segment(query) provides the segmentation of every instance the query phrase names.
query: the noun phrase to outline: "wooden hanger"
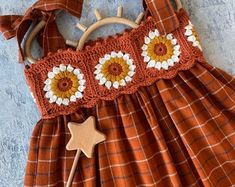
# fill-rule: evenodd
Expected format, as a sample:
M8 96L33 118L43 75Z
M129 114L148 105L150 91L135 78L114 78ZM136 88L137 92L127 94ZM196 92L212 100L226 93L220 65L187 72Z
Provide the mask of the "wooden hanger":
M42 20L33 28L32 32L31 32L26 40L25 45L25 59L29 61L32 64L36 63L37 60L34 58L33 57L31 51L31 45L33 40L41 30L45 27L46 23L46 21ZM56 10L55 12L55 16L56 16L62 11L60 10Z
M175 0L176 4L177 10L178 11L183 8L183 6L181 0Z
M115 17L103 18L99 11L96 8L95 13L95 15L97 19L97 22L92 25L88 28L82 24L80 23L77 24L77 27L84 32L78 43L73 41L68 40L67 39L66 44L77 48L77 50L81 50L83 47L87 39L90 35L93 32L97 29L105 25L117 23L118 24L123 24L129 26L133 28L137 28L139 25L142 19L143 19L144 13L140 13L136 20L132 21L128 19L122 17L123 13L123 9L122 7L118 7L117 16ZM36 25L26 40L25 45L25 59L29 61L32 65L38 61L32 56L31 51L31 46L32 42L35 37L40 31L42 29L43 29L46 23L43 19L41 22ZM182 6L181 0L176 0L177 10L181 10ZM59 10L54 13L57 15L61 12Z
M82 49L87 39L93 31L94 31L100 27L104 26L104 25L117 23L118 24L123 24L129 26L133 28L137 28L139 25L141 21L144 16L144 12L140 13L135 22L128 19L122 17L123 9L122 7L118 7L117 16L115 17L103 18L99 11L95 8L95 15L98 21L92 25L88 28L83 25L79 23L77 25L78 28L84 32L81 38L78 43L68 40L67 39L66 44L77 48L77 50ZM31 46L32 42L35 37L40 31L42 29L43 29L46 23L43 19L36 25L26 40L25 47L25 58L32 64L36 63L38 61L32 56L31 51ZM58 11L55 13L57 16L60 11Z
M85 43L90 34L99 28L106 25L111 24L121 24L126 25L132 28L137 28L139 25L144 16L144 14L143 12L139 14L135 21L130 20L122 17L123 15L123 8L118 6L117 15L116 17L111 17L103 18L103 17L100 12L96 9L95 9L94 13L96 17L97 21L97 22L93 24L87 28L87 27L80 23L77 24L77 28L84 32L80 39L78 43L69 41L67 40L66 42L68 45L71 44L79 50L83 49Z

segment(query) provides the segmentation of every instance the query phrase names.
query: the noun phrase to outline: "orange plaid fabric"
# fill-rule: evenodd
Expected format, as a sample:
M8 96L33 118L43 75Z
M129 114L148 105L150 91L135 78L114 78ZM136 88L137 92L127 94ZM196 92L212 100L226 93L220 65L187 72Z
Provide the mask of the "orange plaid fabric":
M92 115L97 118L97 128L107 136L107 140L96 147L94 157L89 159L82 155L80 159L72 186L82 186L91 187L100 186L104 187L119 186L157 186L161 187L182 186L222 186L226 187L235 185L235 133L234 129L235 119L235 79L224 72L207 64L198 63L188 71L181 71L175 78L168 80L161 80L149 87L143 87L134 94L130 95L124 95L112 101L100 101L96 107L89 109L82 109L73 115L62 116L49 120L41 120L35 127L31 140L25 180L25 186L66 186L75 154L75 151L66 151L66 145L70 138L70 134L67 125L68 121L82 122Z
M156 26L161 34L163 35L171 32L175 30L179 27L179 21L174 9L170 1L171 0L145 0L144 2L144 6L147 7L153 17L155 18L156 22Z

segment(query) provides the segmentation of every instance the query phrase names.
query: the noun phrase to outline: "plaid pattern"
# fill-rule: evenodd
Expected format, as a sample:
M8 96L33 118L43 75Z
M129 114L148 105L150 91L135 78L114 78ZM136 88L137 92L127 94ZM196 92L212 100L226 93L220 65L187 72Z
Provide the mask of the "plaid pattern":
M25 186L65 186L67 181L74 157L75 152L66 151L65 146L71 136L66 125L68 121L82 122L90 115L96 116L98 129L107 135L107 140L96 147L94 156L91 160L82 155L74 179L73 186L136 186L140 187L153 186L210 186L217 187L222 186L226 187L235 185L235 134L234 130L235 118L235 79L224 72L205 63L198 63L188 71L181 71L175 78L168 80L161 80L149 87L144 87L138 90L135 94L122 96L112 101L100 101L96 108L83 109L72 115L58 117L52 120L41 120L37 125L32 136L25 179Z
M156 26L161 34L163 34L163 35L171 32L175 30L179 27L179 21L172 5L170 1L171 0L145 0L144 5L146 8L146 5L151 14L154 19L155 17L156 22Z

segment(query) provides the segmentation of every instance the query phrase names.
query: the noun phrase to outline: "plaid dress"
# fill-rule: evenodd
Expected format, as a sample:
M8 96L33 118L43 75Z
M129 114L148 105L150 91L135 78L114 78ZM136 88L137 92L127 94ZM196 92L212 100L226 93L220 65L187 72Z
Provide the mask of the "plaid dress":
M197 33L186 12L182 9L178 12L159 19L154 16L152 7L148 5L153 16L146 19L138 28L104 41L88 42L84 51L62 50L50 54L25 70L25 75L42 114L42 118L36 125L32 134L25 177L25 186L66 186L76 151L67 151L66 146L71 136L67 125L69 121L82 123L90 116L95 116L97 123L97 129L106 135L107 139L96 147L93 158L89 159L81 155L72 186L102 186L106 187L133 186L145 187L150 186L219 186L235 186L235 178L235 79L223 71L208 64L204 58ZM57 66L68 75L73 76L71 67L80 69L86 82L86 88L79 93L82 98L72 103L53 101L53 97L47 98L47 80L55 80L50 71ZM101 56L105 56L100 66L115 58L121 58L118 62L123 63L126 59L135 71L129 71L130 80L116 88L114 82L111 88L107 82L102 85L102 79L99 79L99 67L98 63ZM178 26L173 31L168 22L165 27L164 20L169 19ZM164 10L170 13L168 1L161 1L166 5ZM164 60L168 53L173 53L174 59ZM127 56L113 52L124 51ZM93 78L95 68L97 79ZM161 6L157 3L158 10L162 10ZM130 72L135 72L132 77ZM150 60L154 58L160 61Z

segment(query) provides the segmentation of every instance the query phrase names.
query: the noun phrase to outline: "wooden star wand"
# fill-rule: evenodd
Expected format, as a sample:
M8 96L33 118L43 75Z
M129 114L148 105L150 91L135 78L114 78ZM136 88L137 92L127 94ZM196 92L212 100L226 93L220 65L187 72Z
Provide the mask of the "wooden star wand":
M106 139L105 135L98 131L95 127L95 117L91 116L84 123L78 124L80 123L69 122L68 125L69 129L71 133L71 138L66 147L67 150L71 151L73 150L77 150L75 157L66 187L71 187L72 183L76 170L81 152L82 152L89 158L91 158L94 150L95 145L96 145L102 142Z

